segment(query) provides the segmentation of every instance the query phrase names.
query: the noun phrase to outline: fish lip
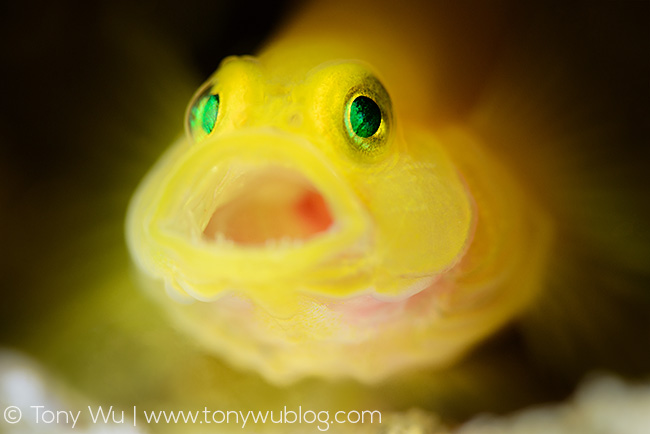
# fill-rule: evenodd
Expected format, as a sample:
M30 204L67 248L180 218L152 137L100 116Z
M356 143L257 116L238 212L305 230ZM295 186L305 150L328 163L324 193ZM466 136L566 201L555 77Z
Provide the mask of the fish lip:
M296 287L309 286L311 271L318 270L311 277L316 286L323 284L336 266L337 258L345 257L348 271L360 272L368 267L366 259L372 247L372 229L371 218L352 188L339 174L337 170L315 146L304 138L273 129L256 129L225 134L190 146L173 165L159 187L155 204L146 220L148 241L156 244L149 250L158 258L140 262L157 262L154 267L148 266L150 273L162 277L181 292L204 301L217 299L223 293L234 290L248 292L273 283L275 287L282 286L295 291ZM232 177L232 167L250 165L252 169L273 165L285 167L301 174L315 186L328 204L334 223L330 228L301 243L290 243L274 246L241 246L224 239L207 241L203 235L207 217L221 202L215 193L233 187L237 176Z

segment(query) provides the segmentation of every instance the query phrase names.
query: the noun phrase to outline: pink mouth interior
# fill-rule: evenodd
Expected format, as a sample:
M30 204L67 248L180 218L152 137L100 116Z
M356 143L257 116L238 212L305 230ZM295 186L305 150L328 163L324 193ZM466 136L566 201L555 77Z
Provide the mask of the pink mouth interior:
M221 236L238 244L247 245L260 245L272 240L305 241L327 230L333 224L333 218L324 198L314 186L304 177L297 173L279 168L265 170L260 173L244 175L241 180L243 187L237 196L215 210L203 232L205 239L216 239Z

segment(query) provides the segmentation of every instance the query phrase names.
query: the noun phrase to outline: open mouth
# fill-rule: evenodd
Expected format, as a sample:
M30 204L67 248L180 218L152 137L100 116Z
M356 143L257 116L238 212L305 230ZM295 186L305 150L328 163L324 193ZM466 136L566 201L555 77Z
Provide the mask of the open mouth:
M296 171L281 167L270 167L244 174L236 181L241 185L237 195L219 206L215 209L203 231L203 238L207 240L225 239L242 246L254 246L284 244L299 245L325 232L333 226L334 219L325 199L315 186L305 177Z
M162 158L139 189L130 207L127 238L134 260L150 276L165 279L174 290L200 300L213 300L236 290L260 300L267 309L284 314L295 307L287 305L287 300L295 300L295 290L344 294L366 288L372 262L368 258L372 248L372 221L363 203L326 157L309 142L274 130L234 132L189 148L181 141Z

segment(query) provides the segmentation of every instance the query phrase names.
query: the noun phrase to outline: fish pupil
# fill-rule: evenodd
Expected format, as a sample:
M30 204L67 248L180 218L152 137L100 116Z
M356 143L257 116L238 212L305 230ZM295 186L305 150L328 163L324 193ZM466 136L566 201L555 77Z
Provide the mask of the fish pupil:
M372 99L365 96L360 96L355 98L350 107L350 122L352 129L356 135L364 138L368 138L377 132L381 123L381 111L379 107Z

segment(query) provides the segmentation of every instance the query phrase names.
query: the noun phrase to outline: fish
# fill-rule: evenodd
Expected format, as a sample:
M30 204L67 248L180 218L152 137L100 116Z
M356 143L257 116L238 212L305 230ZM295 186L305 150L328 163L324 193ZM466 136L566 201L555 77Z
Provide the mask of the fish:
M544 210L470 128L450 122L441 125L429 76L434 74L435 55L424 56L426 42L412 43L427 32L426 21L414 22L413 14L387 2L348 4L349 14L326 20L342 6L318 2L254 56L227 57L195 94L186 112L185 133L166 151L140 184L129 206L126 227L128 247L143 287L203 345L235 365L257 371L272 383L287 384L309 376L352 379L374 384L398 373L421 367L446 368L525 310L541 291L545 266L553 237L553 222ZM394 31L409 21L412 31L400 39ZM373 20L361 19L366 8L373 9ZM411 83L424 83L416 90Z

